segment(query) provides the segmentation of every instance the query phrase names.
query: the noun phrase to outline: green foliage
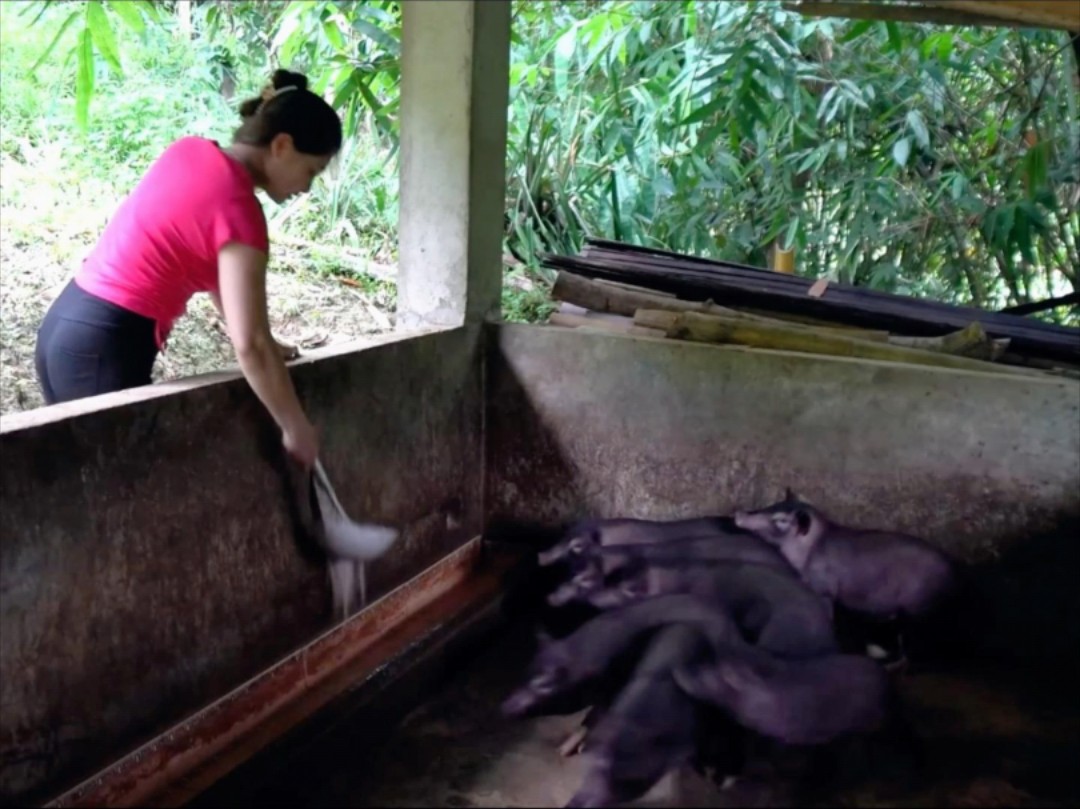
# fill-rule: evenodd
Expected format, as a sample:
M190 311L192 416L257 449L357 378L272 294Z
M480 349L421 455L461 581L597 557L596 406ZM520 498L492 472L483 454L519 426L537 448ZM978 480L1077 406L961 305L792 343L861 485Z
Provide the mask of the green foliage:
M546 321L548 317L557 307L550 298L549 288L543 284L537 284L532 280L530 271L522 269L508 272L502 291L501 300L503 320L508 322L539 323Z
M99 227L167 145L178 137L192 133L226 142L239 120L235 107L240 100L257 93L268 75L268 65L229 60L236 45L224 32L215 40L200 36L189 39L180 31L174 16L163 13L142 30L123 24L109 3L103 6L113 23L112 30L124 73L119 74L102 62L94 62L94 99L85 131L76 120L77 95L72 73L76 50L86 31L73 24L64 26L77 8L85 16L84 3L53 2L36 8L31 4L0 4L4 86L0 98L0 154L38 181L34 184L5 183L5 205L33 212L33 222L5 217L5 231L27 242L72 227L65 219L79 208L71 199L83 200L86 223L77 232ZM343 246L385 262L392 261L398 188L393 167L375 135L361 129L313 187L312 193L286 206L265 205L272 232L284 239ZM290 251L292 265L318 270L327 257ZM55 189L69 198L64 205L44 206L38 200ZM232 100L222 97L222 82L227 75L236 81L236 92ZM75 254L86 246L74 241L63 250ZM359 278L364 275L350 269L337 273ZM196 7L196 27L205 8ZM219 9L238 4L212 4Z

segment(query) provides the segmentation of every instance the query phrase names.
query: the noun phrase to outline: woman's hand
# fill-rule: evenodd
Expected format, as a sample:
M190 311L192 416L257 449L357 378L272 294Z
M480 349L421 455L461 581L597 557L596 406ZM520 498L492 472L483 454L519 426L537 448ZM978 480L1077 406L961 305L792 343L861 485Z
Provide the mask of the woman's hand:
M283 433L283 445L288 454L307 468L312 468L319 454L319 441L317 431L306 418L303 422Z
M287 362L297 358L301 355L298 346L280 342L275 340L277 348L283 360Z

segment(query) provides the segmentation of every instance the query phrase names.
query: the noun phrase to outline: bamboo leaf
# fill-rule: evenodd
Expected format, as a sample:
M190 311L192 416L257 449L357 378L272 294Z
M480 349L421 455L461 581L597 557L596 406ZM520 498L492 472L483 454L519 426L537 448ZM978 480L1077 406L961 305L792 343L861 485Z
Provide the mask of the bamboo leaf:
M1034 259L1032 247L1033 242L1032 223L1024 209L1020 207L1017 211L1018 215L1015 219L1011 233L1011 241L1017 245L1024 260L1031 263Z
M353 26L357 31L371 40L379 44L390 53L395 56L400 56L400 41L382 28L368 21L358 17L352 21Z
M1034 195L1035 192L1046 184L1048 171L1048 141L1042 141L1029 149L1025 157L1025 169L1028 182L1029 195Z
M129 4L142 13L144 17L156 22L160 22L162 18L157 5L149 0L117 0L121 3Z
M796 173L800 174L811 168L815 163L817 159L817 149L807 150L805 157L801 160L796 169Z
M100 0L88 0L86 7L86 22L94 43L99 51L116 74L122 76L123 74L119 53L113 32L106 13Z
M89 106L94 87L94 68L93 45L90 29L86 27L81 31L78 49L78 61L76 81L76 122L79 128L83 131L87 130Z
M903 39L899 28L894 21L887 21L885 24L891 50L899 54L903 49Z
M915 136L916 141L920 147L925 149L929 147L929 133L925 123L921 115L917 109L912 109L907 113L906 120L908 126Z
M953 176L951 183L951 196L954 201L959 201L963 195L966 185L966 179L962 174L958 173Z
M910 155L911 145L909 138L904 137L897 140L894 144L892 151L892 156L896 163L902 167L905 166Z
M819 120L824 119L830 103L836 96L839 91L839 86L833 83L825 93L819 106L817 112L817 117Z
M376 5L364 4L357 9L358 13L365 15L382 24L389 28L398 24L398 20L387 10Z
M949 32L945 31L938 34L939 39L937 49L937 55L939 60L943 62L948 62L953 49L953 35Z
M782 248L785 250L790 250L794 243L798 231L799 221L799 217L795 215L792 219L784 235L782 242Z
M323 30L328 40L336 49L341 50L345 49L345 43L340 30L335 20L331 19L323 22Z
M140 35L144 33L145 29L145 24L142 14L138 5L127 0L108 0L108 6L131 30Z
M727 105L729 99L723 95L719 95L710 102L702 107L700 107L677 124L677 126L685 126L703 121L709 118L722 109Z
M862 20L853 24L848 32L841 36L837 41L841 43L848 43L862 36L875 25L875 21L871 20Z

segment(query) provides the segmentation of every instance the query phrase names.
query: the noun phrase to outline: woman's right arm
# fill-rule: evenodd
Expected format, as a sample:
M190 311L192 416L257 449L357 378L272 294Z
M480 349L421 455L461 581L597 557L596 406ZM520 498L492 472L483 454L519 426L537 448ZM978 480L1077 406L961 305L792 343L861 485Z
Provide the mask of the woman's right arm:
M290 454L309 467L314 464L319 451L317 435L302 408L276 342L272 336L267 316L266 285L267 254L252 247L238 243L230 243L223 246L219 254L219 276L220 298L228 332L241 369L251 387L283 432L283 442Z

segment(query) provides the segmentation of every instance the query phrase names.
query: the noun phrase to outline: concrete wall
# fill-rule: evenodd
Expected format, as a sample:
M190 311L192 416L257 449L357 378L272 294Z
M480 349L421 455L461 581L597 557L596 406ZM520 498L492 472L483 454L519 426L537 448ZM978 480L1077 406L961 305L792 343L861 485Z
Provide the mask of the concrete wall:
M247 679L331 624L325 568L294 536L284 493L279 437L245 382L234 375L231 381L196 380L92 399L4 418L0 435L0 497L0 626L0 798L5 802L43 797L34 790L45 783L50 794L79 780L135 744ZM292 373L301 396L322 432L324 464L349 513L401 526L407 531L397 549L369 567L369 596L378 596L481 532L482 419L480 327L409 338L396 337L373 349L301 360Z
M671 518L768 505L790 486L840 519L857 524L889 526L923 535L968 560L986 559L1029 533L1055 527L1063 513L1080 514L1080 383L1063 379L1033 379L667 341L506 324L490 344L487 431L489 518L553 523L587 515Z

